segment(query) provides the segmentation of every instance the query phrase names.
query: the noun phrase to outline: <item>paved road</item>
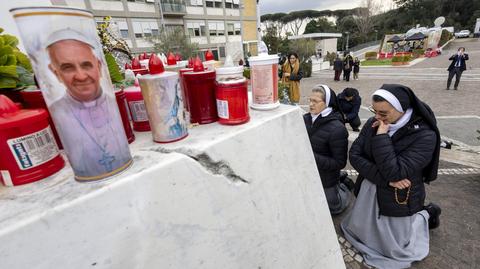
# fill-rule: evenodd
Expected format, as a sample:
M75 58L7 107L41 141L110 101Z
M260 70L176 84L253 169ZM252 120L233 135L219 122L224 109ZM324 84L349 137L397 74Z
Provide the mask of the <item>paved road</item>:
M439 127L443 137L453 140L456 144L452 150L442 149L441 156L440 171L438 179L427 187L427 201L434 201L442 207L441 223L440 227L430 233L430 254L424 261L414 264L413 268L445 269L480 268L480 199L480 142L477 138L476 130L480 128L480 107L477 103L480 99L480 39L463 39L453 41L444 49L444 53L439 57L427 59L410 67L360 68L360 80L347 82L333 82L333 71L327 70L314 73L312 77L302 80L301 87L301 105L307 105L307 97L312 87L317 84L327 84L337 92L347 87L354 87L358 89L363 100L363 107L360 112L360 118L365 119L373 115L365 108L370 105L370 95L384 83L399 83L411 87L419 97L430 105L437 115ZM447 74L448 58L461 46L465 47L470 59L467 63L468 70L464 72L459 91L445 91ZM354 259L345 250L347 269L369 268ZM341 236L339 225L345 214L333 218L337 232ZM346 169L354 180L356 172L348 163ZM349 141L353 141L358 134L350 131ZM344 242L341 248L348 250Z

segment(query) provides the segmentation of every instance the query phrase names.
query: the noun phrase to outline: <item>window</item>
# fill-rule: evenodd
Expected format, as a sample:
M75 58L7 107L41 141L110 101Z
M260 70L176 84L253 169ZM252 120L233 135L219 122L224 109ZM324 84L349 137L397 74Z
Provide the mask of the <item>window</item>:
M239 0L233 0L233 8L235 9L239 9Z
M233 8L233 0L225 0L225 8L231 8L229 9Z
M203 0L190 0L190 5L193 6L203 6Z
M136 38L148 37L157 36L159 35L159 30L157 21L153 21L141 20L143 21L137 20L132 20L132 22L134 33Z
M205 22L203 21L193 21L191 22L187 22L187 28L188 34L192 37L204 36L206 35Z
M241 33L241 26L240 22L237 22L233 23L227 23L227 31L228 35L240 35Z
M128 27L127 23L124 21L120 21L118 22L117 23L119 28L120 36L123 38L129 38Z
M241 26L240 22L238 22L234 24L235 34L236 35L241 35Z
M225 34L225 29L224 22L220 21L211 21L208 23L209 31L209 35L212 36L224 36Z
M222 0L207 0L206 3L206 7L215 8L222 8Z
M226 57L226 54L225 47L219 47L219 53L220 57Z

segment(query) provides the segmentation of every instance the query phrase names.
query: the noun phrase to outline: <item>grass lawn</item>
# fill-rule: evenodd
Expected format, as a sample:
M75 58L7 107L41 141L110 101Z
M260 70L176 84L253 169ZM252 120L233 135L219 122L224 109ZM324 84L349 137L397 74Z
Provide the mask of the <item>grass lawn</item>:
M361 62L361 66L375 66L390 65L392 64L391 59L379 59L375 60L366 60Z

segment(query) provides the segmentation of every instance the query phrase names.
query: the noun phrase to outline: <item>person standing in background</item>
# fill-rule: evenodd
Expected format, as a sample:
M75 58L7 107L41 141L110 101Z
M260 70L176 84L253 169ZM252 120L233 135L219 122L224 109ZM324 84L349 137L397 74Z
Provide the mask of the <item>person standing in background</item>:
M355 59L353 63L353 76L354 80L358 80L358 75L360 68L360 62L358 58L359 57L355 57Z
M338 81L340 80L340 76L342 72L343 68L343 62L338 55L337 55L335 59L333 67L334 69L335 74L334 77L334 81Z
M282 66L280 77L281 77L283 83L289 85L289 93L290 101L294 104L298 104L300 100L300 81L303 77L303 72L300 67L300 65L297 54L292 52L288 54L287 60Z
M447 86L446 90L450 90L450 85L454 75L455 79L454 90L458 90L458 87L462 73L466 70L466 61L470 59L469 58L468 54L465 53L465 49L464 47L460 47L455 55L452 55L449 59L451 62L448 68L449 73L447 82Z

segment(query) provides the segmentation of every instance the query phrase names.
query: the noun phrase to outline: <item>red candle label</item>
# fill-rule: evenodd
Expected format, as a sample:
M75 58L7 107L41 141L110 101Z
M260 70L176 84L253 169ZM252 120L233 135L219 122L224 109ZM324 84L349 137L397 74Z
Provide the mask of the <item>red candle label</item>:
M133 121L137 122L141 122L148 121L147 111L146 110L144 101L143 100L141 101L131 101L129 102L130 110L132 115Z
M18 167L22 170L33 168L49 161L58 156L59 150L54 139L53 133L50 127L48 127L40 131L24 136L13 138L6 141L17 163Z

